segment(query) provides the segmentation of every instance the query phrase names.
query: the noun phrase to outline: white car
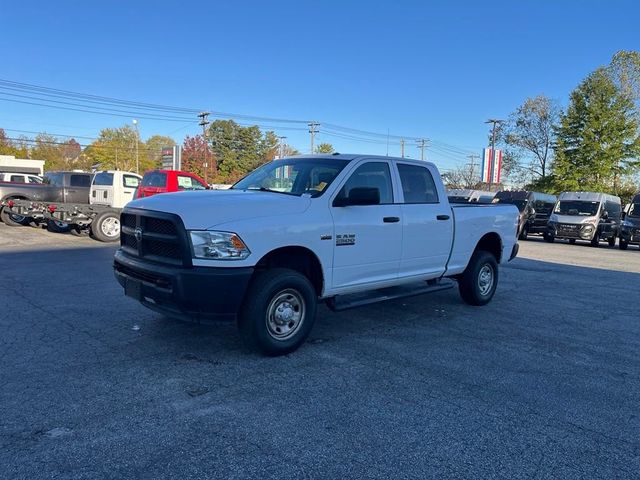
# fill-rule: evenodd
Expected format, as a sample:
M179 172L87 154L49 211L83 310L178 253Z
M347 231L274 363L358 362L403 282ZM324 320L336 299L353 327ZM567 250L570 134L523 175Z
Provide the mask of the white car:
M406 159L360 155L314 155L280 159L263 165L226 191L183 192L140 199L127 204L121 216L121 247L115 255L114 271L126 294L151 309L176 317L198 321L227 316L235 317L247 346L272 356L291 352L302 344L313 326L318 301L325 301L333 309L344 309L378 301L448 288L455 284L444 277L456 279L463 299L473 305L484 305L492 299L498 282L498 265L512 259L517 253L518 209L512 205L450 205L437 168L431 163Z

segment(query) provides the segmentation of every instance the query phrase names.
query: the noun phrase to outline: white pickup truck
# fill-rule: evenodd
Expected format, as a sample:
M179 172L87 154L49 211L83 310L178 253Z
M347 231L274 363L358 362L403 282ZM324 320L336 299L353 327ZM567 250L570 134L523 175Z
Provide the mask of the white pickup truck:
M493 297L498 279L498 265L514 258L517 252L518 209L512 205L450 205L437 168L431 163L398 158L336 154L285 158L263 165L226 191L181 192L140 199L129 203L121 215L121 247L114 256L114 274L126 293L149 308L169 316L198 321L222 317L235 317L244 340L250 348L268 355L282 355L297 349L306 339L314 323L318 301L326 301L329 307L338 310L379 301L449 288L455 284L445 276L457 280L462 298L471 305L485 305Z

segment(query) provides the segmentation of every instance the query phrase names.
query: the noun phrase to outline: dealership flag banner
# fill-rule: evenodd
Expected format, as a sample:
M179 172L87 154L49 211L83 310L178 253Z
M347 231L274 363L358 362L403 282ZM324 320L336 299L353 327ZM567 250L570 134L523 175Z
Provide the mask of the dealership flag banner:
M504 152L498 149L495 150L495 158L492 159L492 148L486 148L483 150L482 163L482 182L487 183L493 183L495 184L500 183L501 179L502 157Z

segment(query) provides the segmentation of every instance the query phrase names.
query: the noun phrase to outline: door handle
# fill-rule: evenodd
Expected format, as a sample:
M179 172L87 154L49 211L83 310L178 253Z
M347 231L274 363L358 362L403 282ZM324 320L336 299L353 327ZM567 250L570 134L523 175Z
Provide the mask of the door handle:
M444 221L449 220L450 218L450 216L448 215L437 215L437 220Z
M396 223L400 221L400 218L398 217L384 217L383 220L384 223Z

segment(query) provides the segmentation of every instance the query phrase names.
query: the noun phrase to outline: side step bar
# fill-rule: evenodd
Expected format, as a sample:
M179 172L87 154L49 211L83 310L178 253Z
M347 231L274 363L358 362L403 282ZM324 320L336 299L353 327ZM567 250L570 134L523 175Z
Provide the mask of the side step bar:
M326 300L327 306L334 311L341 311L390 300L404 298L450 289L455 286L455 282L448 279L442 279L442 280L423 282L375 290L366 292L335 296Z

